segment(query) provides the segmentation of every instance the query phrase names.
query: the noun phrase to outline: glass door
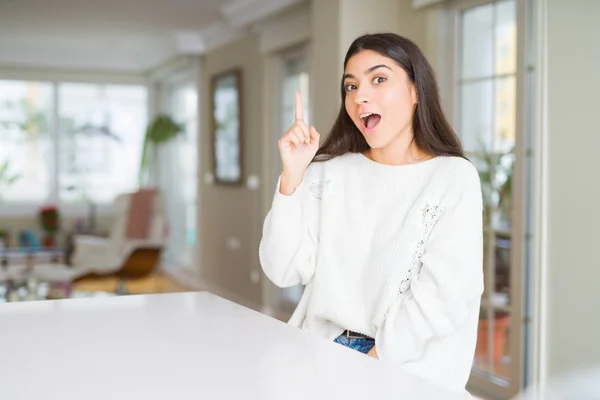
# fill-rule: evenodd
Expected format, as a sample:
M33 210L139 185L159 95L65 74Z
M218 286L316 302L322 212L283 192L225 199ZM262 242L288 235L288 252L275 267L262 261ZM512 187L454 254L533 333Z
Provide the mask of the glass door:
M457 2L457 44L456 103L456 127L468 157L479 170L484 200L484 265L485 289L482 299L471 385L498 398L510 398L520 390L524 377L524 344L526 298L524 281L527 275L532 234L530 229L528 203L531 187L531 158L533 153L530 143L531 130L525 122L531 119L524 105L528 96L526 84L532 81L525 71L524 22L527 0L471 1Z

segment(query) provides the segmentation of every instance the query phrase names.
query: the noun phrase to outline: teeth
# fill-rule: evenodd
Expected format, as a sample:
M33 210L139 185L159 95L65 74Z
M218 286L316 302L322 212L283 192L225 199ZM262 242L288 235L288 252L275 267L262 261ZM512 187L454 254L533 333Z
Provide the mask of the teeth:
M373 115L373 113L363 113L365 114L361 114L360 117L362 119L367 117L371 115Z

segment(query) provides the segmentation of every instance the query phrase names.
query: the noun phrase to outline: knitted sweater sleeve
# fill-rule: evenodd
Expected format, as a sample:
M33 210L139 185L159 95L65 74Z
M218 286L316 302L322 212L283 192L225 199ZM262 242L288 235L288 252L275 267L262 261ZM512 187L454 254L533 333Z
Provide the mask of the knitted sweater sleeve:
M483 236L482 197L479 177L474 167L470 166L461 180L462 184L457 185L454 200L447 204L429 234L420 257L421 269L410 281L408 287L400 293L387 312L376 334L377 351L380 358L398 364L420 358L426 343L430 340L445 337L455 332L473 313L477 313L483 288Z
M320 203L311 193L307 175L292 195L287 196L280 193L280 177L271 208L264 222L263 233L259 249L259 255L262 268L267 277L275 284L280 287L288 287L300 284L307 284L315 273L318 242L318 229L320 210Z

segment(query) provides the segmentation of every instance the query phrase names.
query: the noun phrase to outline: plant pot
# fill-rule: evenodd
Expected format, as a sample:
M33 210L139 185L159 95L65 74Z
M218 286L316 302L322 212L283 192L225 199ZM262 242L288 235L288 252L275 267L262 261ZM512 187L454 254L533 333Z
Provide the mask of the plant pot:
M495 316L493 323L493 345L492 354L493 362L498 363L504 355L506 336L510 321L510 317L506 314L501 316ZM488 354L488 320L484 318L479 320L477 338L476 357L482 359L486 359Z
M53 234L46 233L43 240L43 246L47 248L50 248L55 247L55 238Z

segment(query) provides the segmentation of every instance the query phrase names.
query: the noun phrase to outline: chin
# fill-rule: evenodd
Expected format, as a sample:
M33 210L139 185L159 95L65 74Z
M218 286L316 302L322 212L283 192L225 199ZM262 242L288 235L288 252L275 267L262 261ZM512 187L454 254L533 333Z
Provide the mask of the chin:
M389 141L385 141L377 140L374 138L369 138L365 135L363 135L364 138L367 143L371 149L378 149L386 147L389 143Z

